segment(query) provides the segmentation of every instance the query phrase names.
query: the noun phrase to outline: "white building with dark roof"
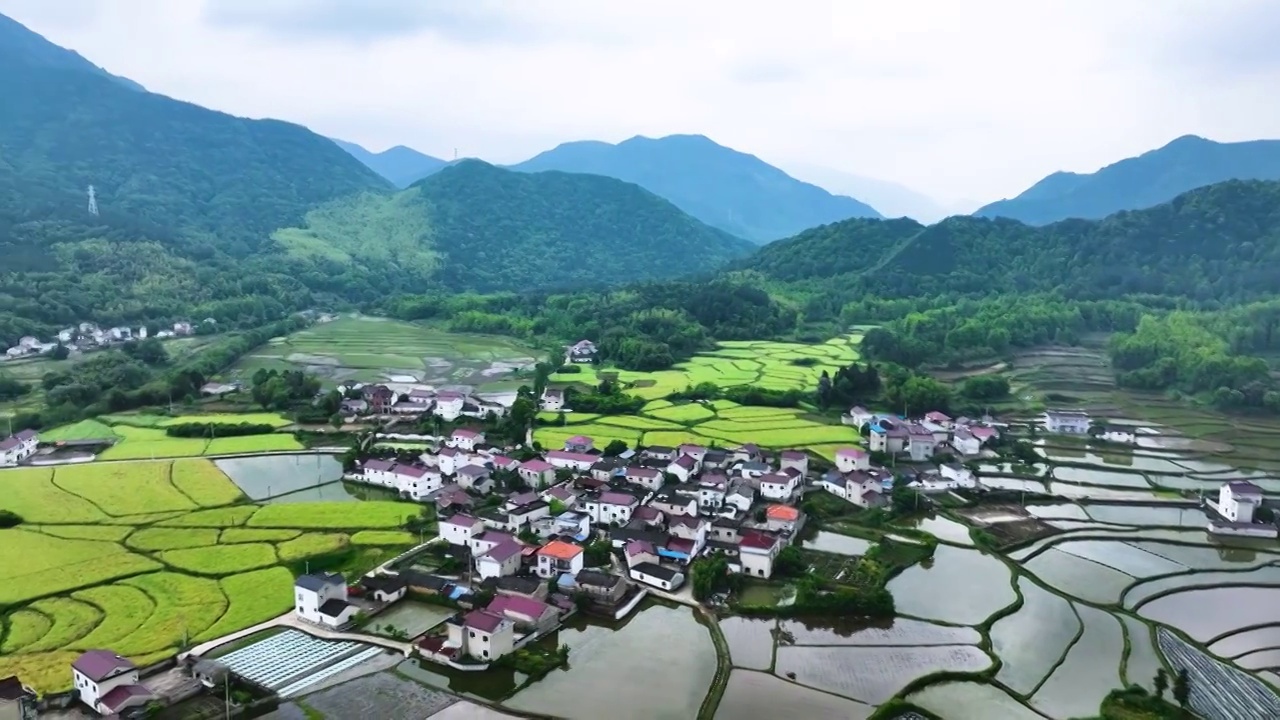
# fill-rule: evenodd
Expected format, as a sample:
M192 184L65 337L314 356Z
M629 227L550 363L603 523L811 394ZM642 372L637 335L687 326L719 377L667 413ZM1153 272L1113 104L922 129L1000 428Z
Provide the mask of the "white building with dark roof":
M347 602L348 590L345 580L342 575L334 573L301 575L295 582L295 613L298 618L305 621L334 628L342 627L351 621L358 609Z
M1050 409L1045 411L1043 420L1047 432L1057 433L1083 435L1088 433L1090 422L1090 417L1088 413L1082 410L1060 410Z

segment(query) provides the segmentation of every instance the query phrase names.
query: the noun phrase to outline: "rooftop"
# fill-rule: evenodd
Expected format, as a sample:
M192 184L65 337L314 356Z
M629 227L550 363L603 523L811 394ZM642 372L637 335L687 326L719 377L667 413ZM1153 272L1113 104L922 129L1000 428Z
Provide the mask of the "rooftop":
M521 553L524 547L518 543L513 541L504 541L492 547L480 557L487 557L497 562L501 563Z
M778 504L772 504L767 507L766 514L769 519L787 521L794 521L799 518L800 512L798 509L790 506Z
M305 574L297 578L294 586L316 592L320 591L325 587L337 585L345 585L345 580L342 575L334 573L328 573L324 574Z
M624 552L629 557L646 553L656 555L656 550L652 543L642 540L631 540L626 543Z
M72 664L73 668L94 682L98 682L120 673L135 669L135 665L129 660L111 651L105 650L90 650L81 654Z
M473 629L488 633L492 633L498 629L504 622L504 618L485 609L471 610L463 617L462 622L463 626Z
M554 466L540 459L531 459L520 464L519 469L530 472L539 473L555 470Z
M560 540L553 540L541 548L538 552L539 555L544 555L564 560L568 560L576 557L582 554L584 550L580 547Z
M501 614L513 613L535 619L541 618L547 611L553 609L550 605L535 599L521 596L499 595L492 600L486 608L489 612Z
M476 518L472 516L464 514L456 514L446 520L441 520L439 524L447 524L457 526L472 527L480 521Z
M676 570L664 567L654 563L640 563L632 568L633 572L638 572L668 582L673 582L680 573Z

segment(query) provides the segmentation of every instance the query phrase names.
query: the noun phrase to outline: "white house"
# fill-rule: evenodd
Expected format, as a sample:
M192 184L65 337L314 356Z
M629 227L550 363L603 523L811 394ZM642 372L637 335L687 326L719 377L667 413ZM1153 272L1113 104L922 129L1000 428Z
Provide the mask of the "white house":
M601 524L607 524L616 523L623 526L630 521L633 512L639 505L639 500L630 494L617 492L605 492L596 497L585 497L580 502L582 511L589 515L594 523Z
M460 514L439 522L438 527L439 535L452 545L468 546L474 537L484 532L484 525L481 520L474 517Z
M157 698L153 692L139 683L139 671L131 661L108 650L91 650L83 653L72 662L73 687L81 701L95 712L105 716L115 716L130 708L141 707Z
M624 554L627 560L628 567L633 567L640 564L649 563L656 565L659 563L659 556L653 544L649 541L633 539L628 541L624 547Z
M548 388L544 390L541 400L541 407L544 411L553 412L558 412L563 409L565 396L564 390L560 389Z
M566 356L571 363L590 363L594 361L598 352L596 346L591 341L584 339L570 346L566 350Z
M655 491L661 489L665 481L663 473L657 469L644 467L626 467L624 478L627 482Z
M16 435L0 441L0 467L9 467L17 465L34 454L38 445L38 434L32 430L24 430Z
M516 538L509 533L491 530L487 530L476 535L473 535L469 543L473 557L479 556L486 553L495 546L508 542L516 542Z
M646 562L637 564L631 567L629 573L633 580L667 591L673 591L683 585L685 577L683 573L675 569L661 566L655 563Z
M673 536L693 542L693 548L690 555L695 556L700 553L705 545L710 524L706 519L695 516L674 516L669 519L669 532Z
M1080 410L1049 410L1044 411L1044 424L1047 431L1053 433L1076 434L1087 434L1090 423L1090 417L1087 412Z
M1255 510L1261 505L1263 496L1261 488L1253 483L1242 481L1225 483L1221 488L1217 505L1218 512L1228 521L1239 523L1252 523Z
M583 569L585 560L584 552L582 547L558 540L553 540L538 550L536 555L537 559L536 572L539 577L548 578L558 577L566 572L574 576Z
M453 391L444 391L437 394L436 399L435 414L448 421L456 420L461 415L465 401L465 395L461 393Z
M456 472L457 468L468 463L471 460L468 454L453 448L446 447L440 450L438 454L432 456L427 453L423 454L422 458L432 457L436 465L443 474L453 476Z
M460 619L453 618L448 621L448 639L445 646L457 648L463 654L484 662L492 661L512 652L514 645L514 624L505 617L482 609L470 611Z
M755 491L748 483L739 483L728 491L725 496L724 505L733 507L742 512L747 512L753 503L755 498Z
M728 485L728 478L723 475L704 474L698 481L698 509L716 511L723 505Z
M739 556L744 574L756 577L770 578L772 574L774 561L781 548L781 544L775 536L756 531L748 531L743 533L739 545Z
M577 453L589 453L594 447L594 441L591 437L583 435L575 435L565 440L563 447L565 451Z
M453 431L449 439L445 441L447 446L468 451L474 451L477 445L484 444L486 439L483 432L462 428Z
M953 487L968 488L974 488L977 484L977 480L972 471L958 463L947 463L939 466L939 473L941 477L953 483Z
M809 463L809 458L805 453L798 451L788 450L782 452L780 456L780 469L785 470L789 468L799 471L801 475L807 475Z
M580 472L586 472L600 458L596 455L559 450L552 450L547 453L545 461L558 468L565 468Z
M368 575L361 578L360 583L365 592L367 597L381 603L390 604L401 600L407 594L408 584L402 577L395 575Z
M759 484L760 493L763 498L771 500L789 500L795 492L799 484L799 480L796 476L780 473L774 473L759 477Z
M857 470L868 470L870 465L869 453L859 448L841 448L835 452L835 464L840 473L848 473Z
M698 515L697 495L692 496L668 490L652 499L649 506L669 517L694 516Z
M932 432L922 426L914 425L908 428L907 449L913 462L923 462L929 460L935 453L936 441Z
M397 464L392 470L395 480L395 487L398 493L416 501L420 501L443 487L443 477L438 471L428 468L409 465Z
M538 459L531 459L520 464L517 469L517 474L532 487L541 488L555 481L555 467L549 463Z
M956 427L952 435L950 443L952 448L960 455L966 457L971 457L980 455L982 443L980 439L973 435L971 431L965 427Z
M872 422L877 415L860 406L854 406L850 411L842 416L842 424L853 426L859 430L866 425Z
M560 613L555 607L537 599L516 595L498 595L487 605L486 611L500 615L514 623L518 628L530 631L535 631L554 628Z
M344 578L339 574L309 574L300 576L295 582L295 612L298 618L310 622L335 628L346 625L359 609L347 602L348 590Z
M523 546L516 542L504 542L493 547L475 558L477 571L482 579L501 577L513 575L519 570Z
M465 464L457 468L455 473L457 484L465 490L471 490L482 494L486 494L492 491L494 485L488 468L478 464Z
M698 466L698 462L694 457L687 455L682 455L668 465L666 472L678 478L680 482L687 482L696 471Z

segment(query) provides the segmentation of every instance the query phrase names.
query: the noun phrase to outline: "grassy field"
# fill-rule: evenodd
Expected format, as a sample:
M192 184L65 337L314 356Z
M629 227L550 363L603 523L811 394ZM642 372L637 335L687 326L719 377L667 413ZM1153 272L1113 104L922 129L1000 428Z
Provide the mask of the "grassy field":
M355 571L370 568L413 545L417 538L397 529L406 518L420 514L420 505L394 502L350 503L305 503L266 506L251 503L209 460L190 459L60 466L56 469L0 470L0 507L21 513L27 522L0 534L0 677L14 672L40 692L60 691L70 686L66 665L83 649L108 648L146 664L161 659L197 641L217 637L279 615L291 608L293 576L287 565L323 556Z
M509 389L511 373L503 371L532 366L541 353L510 338L482 335L449 333L411 323L364 316L349 316L308 328L284 338L277 338L247 355L229 373L230 377L244 379L260 368L273 369L304 369L333 383L351 380L365 382L386 381L395 376L411 376L418 381L436 384L467 384L495 390Z

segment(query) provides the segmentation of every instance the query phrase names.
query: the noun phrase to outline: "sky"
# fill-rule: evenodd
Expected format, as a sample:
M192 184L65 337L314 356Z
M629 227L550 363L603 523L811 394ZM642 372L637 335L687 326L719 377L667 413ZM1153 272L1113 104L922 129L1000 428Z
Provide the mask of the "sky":
M1280 136L1280 4L1271 0L878 0L644 0L110 0L0 0L0 12L148 89L238 115L285 119L374 150L402 144L439 157L474 156L498 163L518 162L564 141L697 133L785 168L817 168L900 183L945 204L1010 197L1057 169L1087 172L1192 133L1227 142Z

